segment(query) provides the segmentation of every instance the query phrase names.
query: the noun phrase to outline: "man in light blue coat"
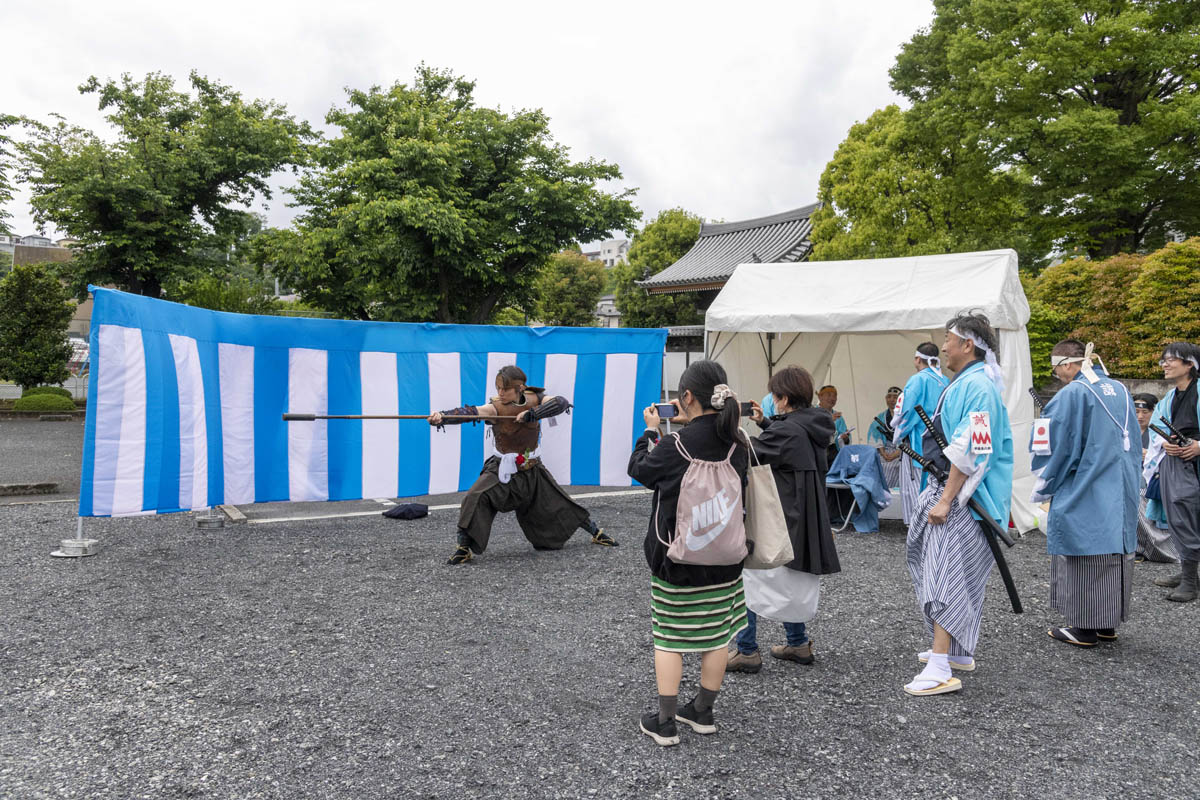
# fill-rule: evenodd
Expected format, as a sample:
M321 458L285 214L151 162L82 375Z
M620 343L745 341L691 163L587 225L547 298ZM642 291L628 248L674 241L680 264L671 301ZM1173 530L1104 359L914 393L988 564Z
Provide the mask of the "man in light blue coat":
M896 444L906 440L918 454L922 454L922 440L924 428L914 409L919 405L928 411L935 408L938 400L949 381L941 372L937 346L930 342L924 342L916 348L913 361L916 372L905 383L893 416L894 440ZM900 482L904 524L910 524L920 494L926 484L925 475L919 466L906 457L901 457Z
M1067 621L1067 626L1050 628L1048 634L1055 639L1082 648L1117 639L1116 628L1126 619L1131 595L1133 556L1136 549L1141 463L1140 431L1132 397L1124 386L1107 375L1102 363L1093 365L1092 345L1069 339L1061 341L1052 349L1051 361L1055 376L1065 385L1050 402L1031 432L1032 467L1037 480L1032 499L1036 503L1051 501L1046 532L1050 566L1050 603Z

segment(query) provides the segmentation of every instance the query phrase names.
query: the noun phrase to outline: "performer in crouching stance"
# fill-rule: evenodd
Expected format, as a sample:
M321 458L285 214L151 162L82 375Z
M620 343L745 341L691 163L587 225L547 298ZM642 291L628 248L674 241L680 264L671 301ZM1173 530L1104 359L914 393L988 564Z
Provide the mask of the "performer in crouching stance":
M618 544L591 520L588 511L571 499L542 464L539 453L540 421L569 411L570 403L560 396L547 397L543 388L526 386L526 373L512 365L500 368L495 381L498 396L485 405L461 407L431 414L428 419L430 424L439 428L447 424L461 424L465 419L443 419L451 415L474 417L492 426L495 452L485 463L480 475L461 503L456 549L447 563L453 565L467 563L486 549L496 513L515 511L518 524L536 550L560 550L578 527L592 534L592 543L614 547Z

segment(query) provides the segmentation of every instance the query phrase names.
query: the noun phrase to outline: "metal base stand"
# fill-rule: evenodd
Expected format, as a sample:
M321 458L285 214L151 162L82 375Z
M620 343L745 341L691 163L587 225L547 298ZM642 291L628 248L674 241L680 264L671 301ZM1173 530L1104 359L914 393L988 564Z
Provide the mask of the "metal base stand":
M205 530L211 530L224 528L225 522L225 516L215 509L210 507L206 515L197 515L195 518L197 528Z
M100 551L100 542L95 539L84 539L83 534L83 517L78 517L77 522L77 534L75 538L61 540L61 548L51 553L51 557L62 558L77 558L95 555Z

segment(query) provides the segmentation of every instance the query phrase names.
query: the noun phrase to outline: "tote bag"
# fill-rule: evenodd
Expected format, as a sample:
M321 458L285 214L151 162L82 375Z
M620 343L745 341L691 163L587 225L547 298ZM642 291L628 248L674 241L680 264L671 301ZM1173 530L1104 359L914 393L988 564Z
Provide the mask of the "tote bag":
M767 570L785 565L795 559L786 520L771 467L760 463L747 436L747 444L754 462L748 472L748 484L746 492L746 539L754 544L744 565L745 569Z

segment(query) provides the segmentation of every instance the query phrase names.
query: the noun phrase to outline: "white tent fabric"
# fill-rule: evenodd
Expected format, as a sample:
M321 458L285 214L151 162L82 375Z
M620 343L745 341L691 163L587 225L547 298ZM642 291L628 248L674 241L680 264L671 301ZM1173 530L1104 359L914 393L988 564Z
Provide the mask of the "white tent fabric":
M889 385L902 386L913 371L912 358L917 345L926 340L942 346L945 322L963 309L985 312L1000 335L999 359L1005 378L1004 400L1012 421L1014 445L1013 521L1023 531L1037 527L1039 510L1029 501L1033 484L1027 442L1034 412L1029 390L1032 384L1028 336L1029 307L1018 277L1016 253L1008 250L856 261L740 264L705 314L705 352L725 366L731 385L743 400L763 397L770 374L791 363L808 368L818 386L834 383L840 393L837 407L854 429L853 441L865 443L872 418L886 407L884 396Z

